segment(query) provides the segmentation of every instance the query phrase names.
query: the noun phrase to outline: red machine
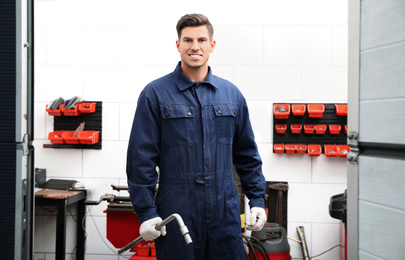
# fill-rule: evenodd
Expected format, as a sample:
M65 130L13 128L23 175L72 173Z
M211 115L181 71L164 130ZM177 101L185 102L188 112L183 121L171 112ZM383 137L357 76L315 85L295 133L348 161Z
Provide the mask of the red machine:
M284 227L280 227L275 223L266 223L261 231L253 231L250 239L250 243L252 246L249 251L249 255L250 259L267 260L265 259L276 260L290 260L290 247L287 240L286 232ZM255 259L254 254L256 257Z
M107 239L112 243L114 247L119 248L118 253L119 255L129 250L136 253L129 259L134 260L156 260L156 253L154 241L144 241L139 233L140 223L138 218L132 207L129 197L116 196L111 194L107 194L100 197L99 201L86 201L86 205L98 205L101 201L106 200L110 202L106 210L103 212L107 214L106 228L107 230ZM184 237L186 244L193 243L187 227L184 223L183 220L179 214L175 213L169 216L160 223L156 225L156 229L159 230L164 226L173 220L176 220L179 226L180 232ZM112 185L114 190L127 190L128 188L124 186L118 186Z
M107 214L106 229L106 236L113 246L118 249L122 248L135 239L140 236L139 231L140 223L136 214L133 209L129 196L116 196L112 194L107 194L100 197L99 201L86 201L86 205L98 205L104 200L108 201L109 203L106 210L103 212ZM141 241L143 242L133 246L130 251L135 253L130 259L133 260L156 260L156 252L155 250L154 241ZM124 190L128 190L128 187L122 186L111 185L113 189L117 191Z
M135 239L140 236L139 231L140 223L137 216L133 211L131 203L123 203L113 203L109 204L106 210L103 212L107 214L107 222L106 226L107 232L106 236L109 241L117 248L122 248ZM129 259L134 260L156 260L156 253L154 243L153 241L144 241L136 245L129 250L136 253Z

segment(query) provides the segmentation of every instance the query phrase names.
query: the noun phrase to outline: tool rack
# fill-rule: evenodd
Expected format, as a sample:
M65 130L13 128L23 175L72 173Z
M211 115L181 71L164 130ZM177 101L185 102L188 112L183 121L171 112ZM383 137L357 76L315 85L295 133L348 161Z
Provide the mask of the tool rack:
M323 153L329 157L346 157L349 150L347 143L347 104L337 103L275 103L273 106L273 153L303 154L307 154L311 156L318 156Z
M56 110L47 110L48 114L54 117L54 122L53 124L54 132L48 134L56 133L59 136L55 139L62 139L62 132L74 132L81 123L85 122L85 126L82 134L90 134L92 138L82 143L71 143L63 141L60 142L52 140L52 137L48 136L52 143L43 145L44 148L49 148L70 149L74 148L79 149L91 149L102 150L102 101L85 101L89 104L95 104L91 111L87 111L83 110L82 112L78 111L78 106L72 110L64 110L64 106L62 104L60 109ZM70 138L66 135L66 139Z

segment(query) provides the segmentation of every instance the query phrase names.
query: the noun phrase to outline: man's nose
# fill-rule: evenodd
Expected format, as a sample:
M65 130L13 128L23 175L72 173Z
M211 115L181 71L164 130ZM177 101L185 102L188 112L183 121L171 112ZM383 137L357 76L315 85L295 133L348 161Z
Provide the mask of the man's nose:
M194 51L198 51L199 49L199 45L198 41L194 41L191 47L192 50Z

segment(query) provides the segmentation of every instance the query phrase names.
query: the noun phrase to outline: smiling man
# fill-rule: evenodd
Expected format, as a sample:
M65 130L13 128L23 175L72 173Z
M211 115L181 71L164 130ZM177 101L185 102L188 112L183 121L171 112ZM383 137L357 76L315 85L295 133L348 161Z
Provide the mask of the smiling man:
M239 175L244 192L250 200L251 215L247 229L260 231L266 220L264 208L265 179L262 173L262 162L258 152L249 118L248 108L245 99L235 85L228 81L213 75L208 63L210 55L214 50L216 43L213 39L213 28L206 16L199 14L190 14L182 17L177 24L178 39L175 43L182 59L173 72L148 84L140 95L130 137L127 158L127 173L129 190L133 207L141 223L140 234L146 240L155 240L158 260L239 260L246 259L241 233L238 196L233 179L232 165L234 165ZM155 229L157 224L174 212L181 215L190 232L193 243L186 245L176 222L170 223L159 231ZM157 195L155 191L158 178L159 183Z

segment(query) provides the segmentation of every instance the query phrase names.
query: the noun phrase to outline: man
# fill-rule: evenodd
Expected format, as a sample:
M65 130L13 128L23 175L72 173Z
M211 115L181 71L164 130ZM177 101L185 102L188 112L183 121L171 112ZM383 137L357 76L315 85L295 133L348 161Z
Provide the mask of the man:
M237 260L246 258L242 240L238 197L233 180L232 165L234 165L240 177L244 192L250 200L251 218L247 228L251 230L261 230L266 220L264 208L265 182L261 169L262 162L257 150L249 118L246 102L239 90L232 83L213 75L208 63L209 57L213 51L216 43L213 39L213 27L204 15L193 14L182 16L177 25L178 39L176 43L181 59L174 72L154 81L147 85L140 95L129 142L127 162L127 171L129 190L133 206L141 223L140 234L146 240L156 239L157 259L172 260ZM159 231L154 226L173 213L179 213L189 230L193 243L187 246L180 233L178 224L173 221ZM158 176L159 180L158 191L155 198L155 190Z

